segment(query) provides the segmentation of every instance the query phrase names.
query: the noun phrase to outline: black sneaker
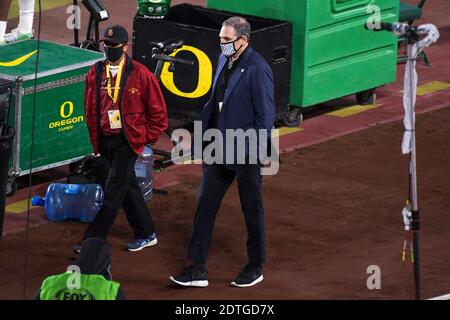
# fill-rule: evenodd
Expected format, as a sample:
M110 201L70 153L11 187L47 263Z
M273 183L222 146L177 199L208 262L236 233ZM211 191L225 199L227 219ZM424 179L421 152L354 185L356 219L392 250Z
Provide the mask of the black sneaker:
M250 287L259 283L263 281L262 269L261 265L247 264L241 271L239 274L231 284L232 286L239 287Z
M196 287L203 288L209 285L207 278L207 271L205 270L203 271L198 268L194 266L190 266L184 270L182 274L177 276L170 276L169 279L173 282L181 286L190 287Z

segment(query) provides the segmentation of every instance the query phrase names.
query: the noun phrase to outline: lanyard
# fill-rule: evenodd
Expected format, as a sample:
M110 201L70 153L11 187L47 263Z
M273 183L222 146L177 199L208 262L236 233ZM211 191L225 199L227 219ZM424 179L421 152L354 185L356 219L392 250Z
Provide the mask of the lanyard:
M120 62L118 71L115 84L114 91L114 97L112 94L110 69L110 65L109 62L106 66L107 82L107 91L109 96L113 101L115 105L117 102L120 88L120 84L122 75L123 66L125 59L121 59L123 60Z

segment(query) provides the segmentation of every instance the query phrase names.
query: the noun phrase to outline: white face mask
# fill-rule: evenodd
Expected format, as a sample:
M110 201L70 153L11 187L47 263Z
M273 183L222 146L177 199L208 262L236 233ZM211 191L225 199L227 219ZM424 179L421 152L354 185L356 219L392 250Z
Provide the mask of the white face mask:
M221 43L220 45L222 53L228 58L232 57L234 55L242 48L242 46L237 50L236 50L234 45L240 38L240 37L236 39L236 40L225 43Z

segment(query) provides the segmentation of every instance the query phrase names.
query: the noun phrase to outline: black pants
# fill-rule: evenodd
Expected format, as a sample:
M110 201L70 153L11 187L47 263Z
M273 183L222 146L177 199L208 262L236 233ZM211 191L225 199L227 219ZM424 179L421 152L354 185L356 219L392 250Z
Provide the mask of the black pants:
M104 189L104 200L103 205L97 216L89 226L85 234L84 238L97 237L105 239L115 220L119 209L122 205L128 221L133 230L135 239L144 239L149 237L154 231L154 225L136 178L134 167L136 162L137 156L124 138L120 134L108 137L102 137L100 144L100 153L107 159L109 168L107 178Z
M264 212L261 191L262 178L260 173L261 169L259 165L233 165L235 166L213 164L215 165L203 166L203 176L198 197L197 209L191 237L188 250L188 258L197 264L205 264L212 235L216 216L225 193L236 176L238 183L238 188L242 211L244 215L248 235L247 244L247 250L248 258L250 263L261 264L265 262L264 218Z

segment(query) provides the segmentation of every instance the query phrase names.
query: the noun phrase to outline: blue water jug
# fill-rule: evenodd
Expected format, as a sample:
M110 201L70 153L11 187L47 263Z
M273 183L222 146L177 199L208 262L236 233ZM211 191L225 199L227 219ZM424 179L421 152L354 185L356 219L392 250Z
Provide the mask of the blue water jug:
M32 198L32 206L43 206L49 220L52 221L76 220L87 223L93 220L103 204L103 191L100 185L96 184L73 184L51 183L48 188L45 197L43 198L37 196Z
M138 183L141 189L143 195L146 202L152 198L153 192L152 174L153 162L153 152L151 148L146 146L144 149L143 153L139 155L136 161L135 167L135 171Z

